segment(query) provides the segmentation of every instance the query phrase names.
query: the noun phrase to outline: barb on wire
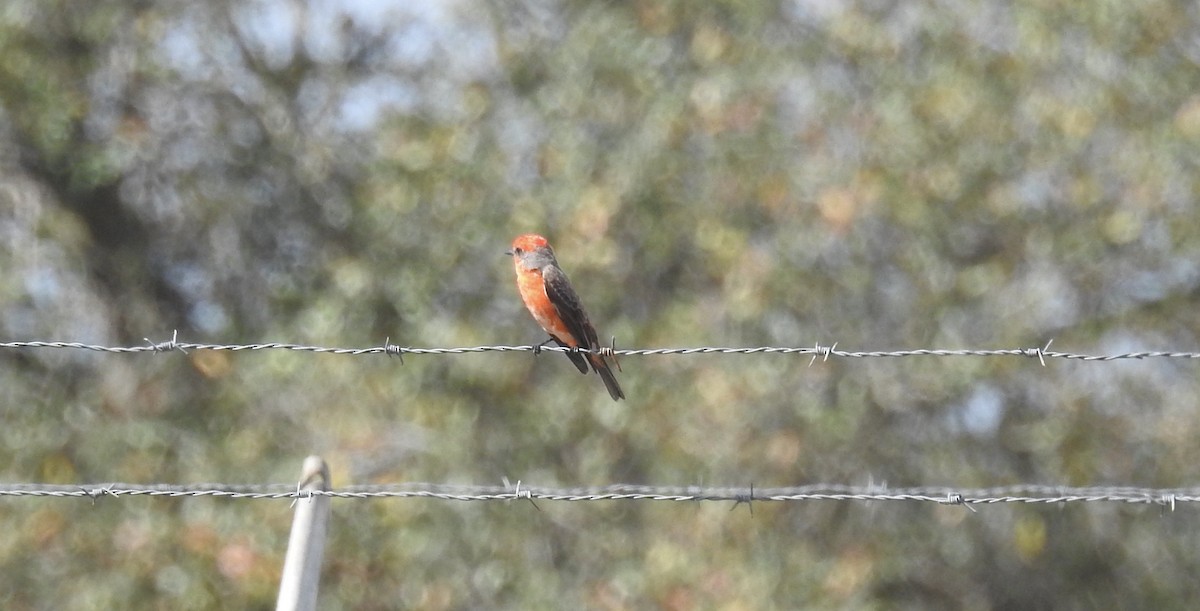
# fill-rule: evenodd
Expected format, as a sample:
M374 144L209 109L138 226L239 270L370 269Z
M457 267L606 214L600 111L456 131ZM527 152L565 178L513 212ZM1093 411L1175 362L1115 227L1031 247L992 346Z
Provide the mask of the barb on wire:
M174 332L170 341L157 342L147 339L147 345L127 346L109 346L76 342L52 341L20 341L0 342L0 349L68 349L120 354L155 353L178 351L186 353L190 350L229 351L233 352L275 350L355 356L379 354L400 357L402 362L404 355L440 355L494 352L561 352L580 351L612 356L640 356L728 354L749 355L755 354L810 355L810 367L819 358L824 362L832 357L851 358L894 358L923 356L946 357L1020 357L1037 359L1044 367L1047 359L1094 361L1138 360L1153 358L1184 359L1200 359L1200 352L1184 351L1146 351L1111 354L1086 354L1049 350L1052 340L1041 347L997 349L914 349L883 351L853 351L837 349L837 343L827 346L817 343L810 347L710 347L630 349L616 349L615 337L610 345L593 351L552 345L486 345L480 346L419 348L399 346L386 339L383 345L363 348L328 347L289 343L215 344L180 341Z
M901 501L964 506L973 511L976 505L1009 504L1057 504L1091 502L1158 505L1173 512L1178 504L1200 502L1200 488L1076 487L1025 485L984 488L914 487L889 489L878 485L860 486L817 484L785 488L619 485L573 488L529 486L518 481L515 486L459 485L423 483L353 486L324 490L297 490L294 484L267 484L249 485L203 484L187 485L106 483L81 486L41 484L0 484L0 497L85 498L95 503L98 497L205 497L264 500L321 496L360 500L425 498L449 501L498 501L527 500L536 507L537 500L575 502L608 501L730 502L735 505L767 502L838 501Z
M729 511L731 512L744 503L748 508L750 514L753 515L754 488L754 484L750 483L748 494L738 495Z

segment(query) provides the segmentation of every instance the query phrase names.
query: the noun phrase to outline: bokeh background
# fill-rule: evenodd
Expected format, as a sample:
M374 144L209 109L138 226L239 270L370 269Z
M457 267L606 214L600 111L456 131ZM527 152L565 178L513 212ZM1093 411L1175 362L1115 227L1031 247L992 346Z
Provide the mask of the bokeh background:
M1039 347L1096 353L1197 348L1200 227L1200 4L1174 1L930 0L375 2L364 0L4 0L0 15L0 338L134 345L171 338L218 343L281 341L347 347L533 344L544 338L517 300L506 247L517 233L547 234L603 336L626 348L837 344L842 350ZM625 357L620 377L629 401L612 403L595 376L580 377L562 355L520 353L358 358L282 352L109 355L61 350L0 351L0 479L11 482L294 483L304 455L322 454L339 485L395 482L782 486L815 483L976 486L1013 484L1183 486L1200 481L1196 363L1172 360L1083 363L1029 359L923 358L810 361L793 355ZM458 503L428 500L335 501L319 606L325 609L1189 608L1200 592L1200 531L1196 509L1109 505L948 507L899 503L756 503L753 512L712 503ZM15 498L0 501L0 605L7 609L271 608L291 520L288 502L129 498L90 501Z

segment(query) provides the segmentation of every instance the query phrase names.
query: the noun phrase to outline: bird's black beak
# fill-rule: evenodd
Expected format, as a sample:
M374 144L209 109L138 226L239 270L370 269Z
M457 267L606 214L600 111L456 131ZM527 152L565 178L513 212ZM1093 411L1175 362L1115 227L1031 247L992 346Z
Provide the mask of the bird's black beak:
M511 256L514 254L512 250L507 250L503 252L504 255Z

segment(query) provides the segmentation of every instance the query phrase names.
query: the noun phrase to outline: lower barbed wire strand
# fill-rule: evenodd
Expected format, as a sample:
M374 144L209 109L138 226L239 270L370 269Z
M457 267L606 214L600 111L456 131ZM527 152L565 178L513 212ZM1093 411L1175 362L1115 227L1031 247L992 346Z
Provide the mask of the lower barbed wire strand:
M1165 505L1173 510L1177 504L1200 502L1200 488L1163 489L1132 487L1059 487L1039 485L1020 485L989 488L959 489L944 487L920 487L888 489L877 486L858 486L825 484L778 488L617 485L589 488L555 488L524 485L519 487L411 483L384 485L350 486L328 490L296 490L294 484L206 484L190 485L109 483L85 485L39 484L0 484L0 497L81 498L93 499L127 497L208 497L238 500L270 500L304 498L316 496L358 500L424 498L454 501L509 501L517 499L576 502L597 501L735 502L864 501L901 501L956 505L980 505L1009 503L1042 504L1093 502Z

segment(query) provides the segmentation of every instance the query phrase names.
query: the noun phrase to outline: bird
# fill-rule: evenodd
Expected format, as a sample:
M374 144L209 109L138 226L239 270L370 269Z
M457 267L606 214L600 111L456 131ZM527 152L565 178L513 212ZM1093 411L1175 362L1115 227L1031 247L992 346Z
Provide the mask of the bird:
M536 321L559 346L591 351L583 352L570 351L565 353L582 374L587 374L589 365L600 376L613 400L617 401L626 398L605 357L598 352L601 348L596 332L577 294L567 276L559 266L552 248L546 238L536 234L524 234L515 238L506 254L513 258L518 290L526 307Z

